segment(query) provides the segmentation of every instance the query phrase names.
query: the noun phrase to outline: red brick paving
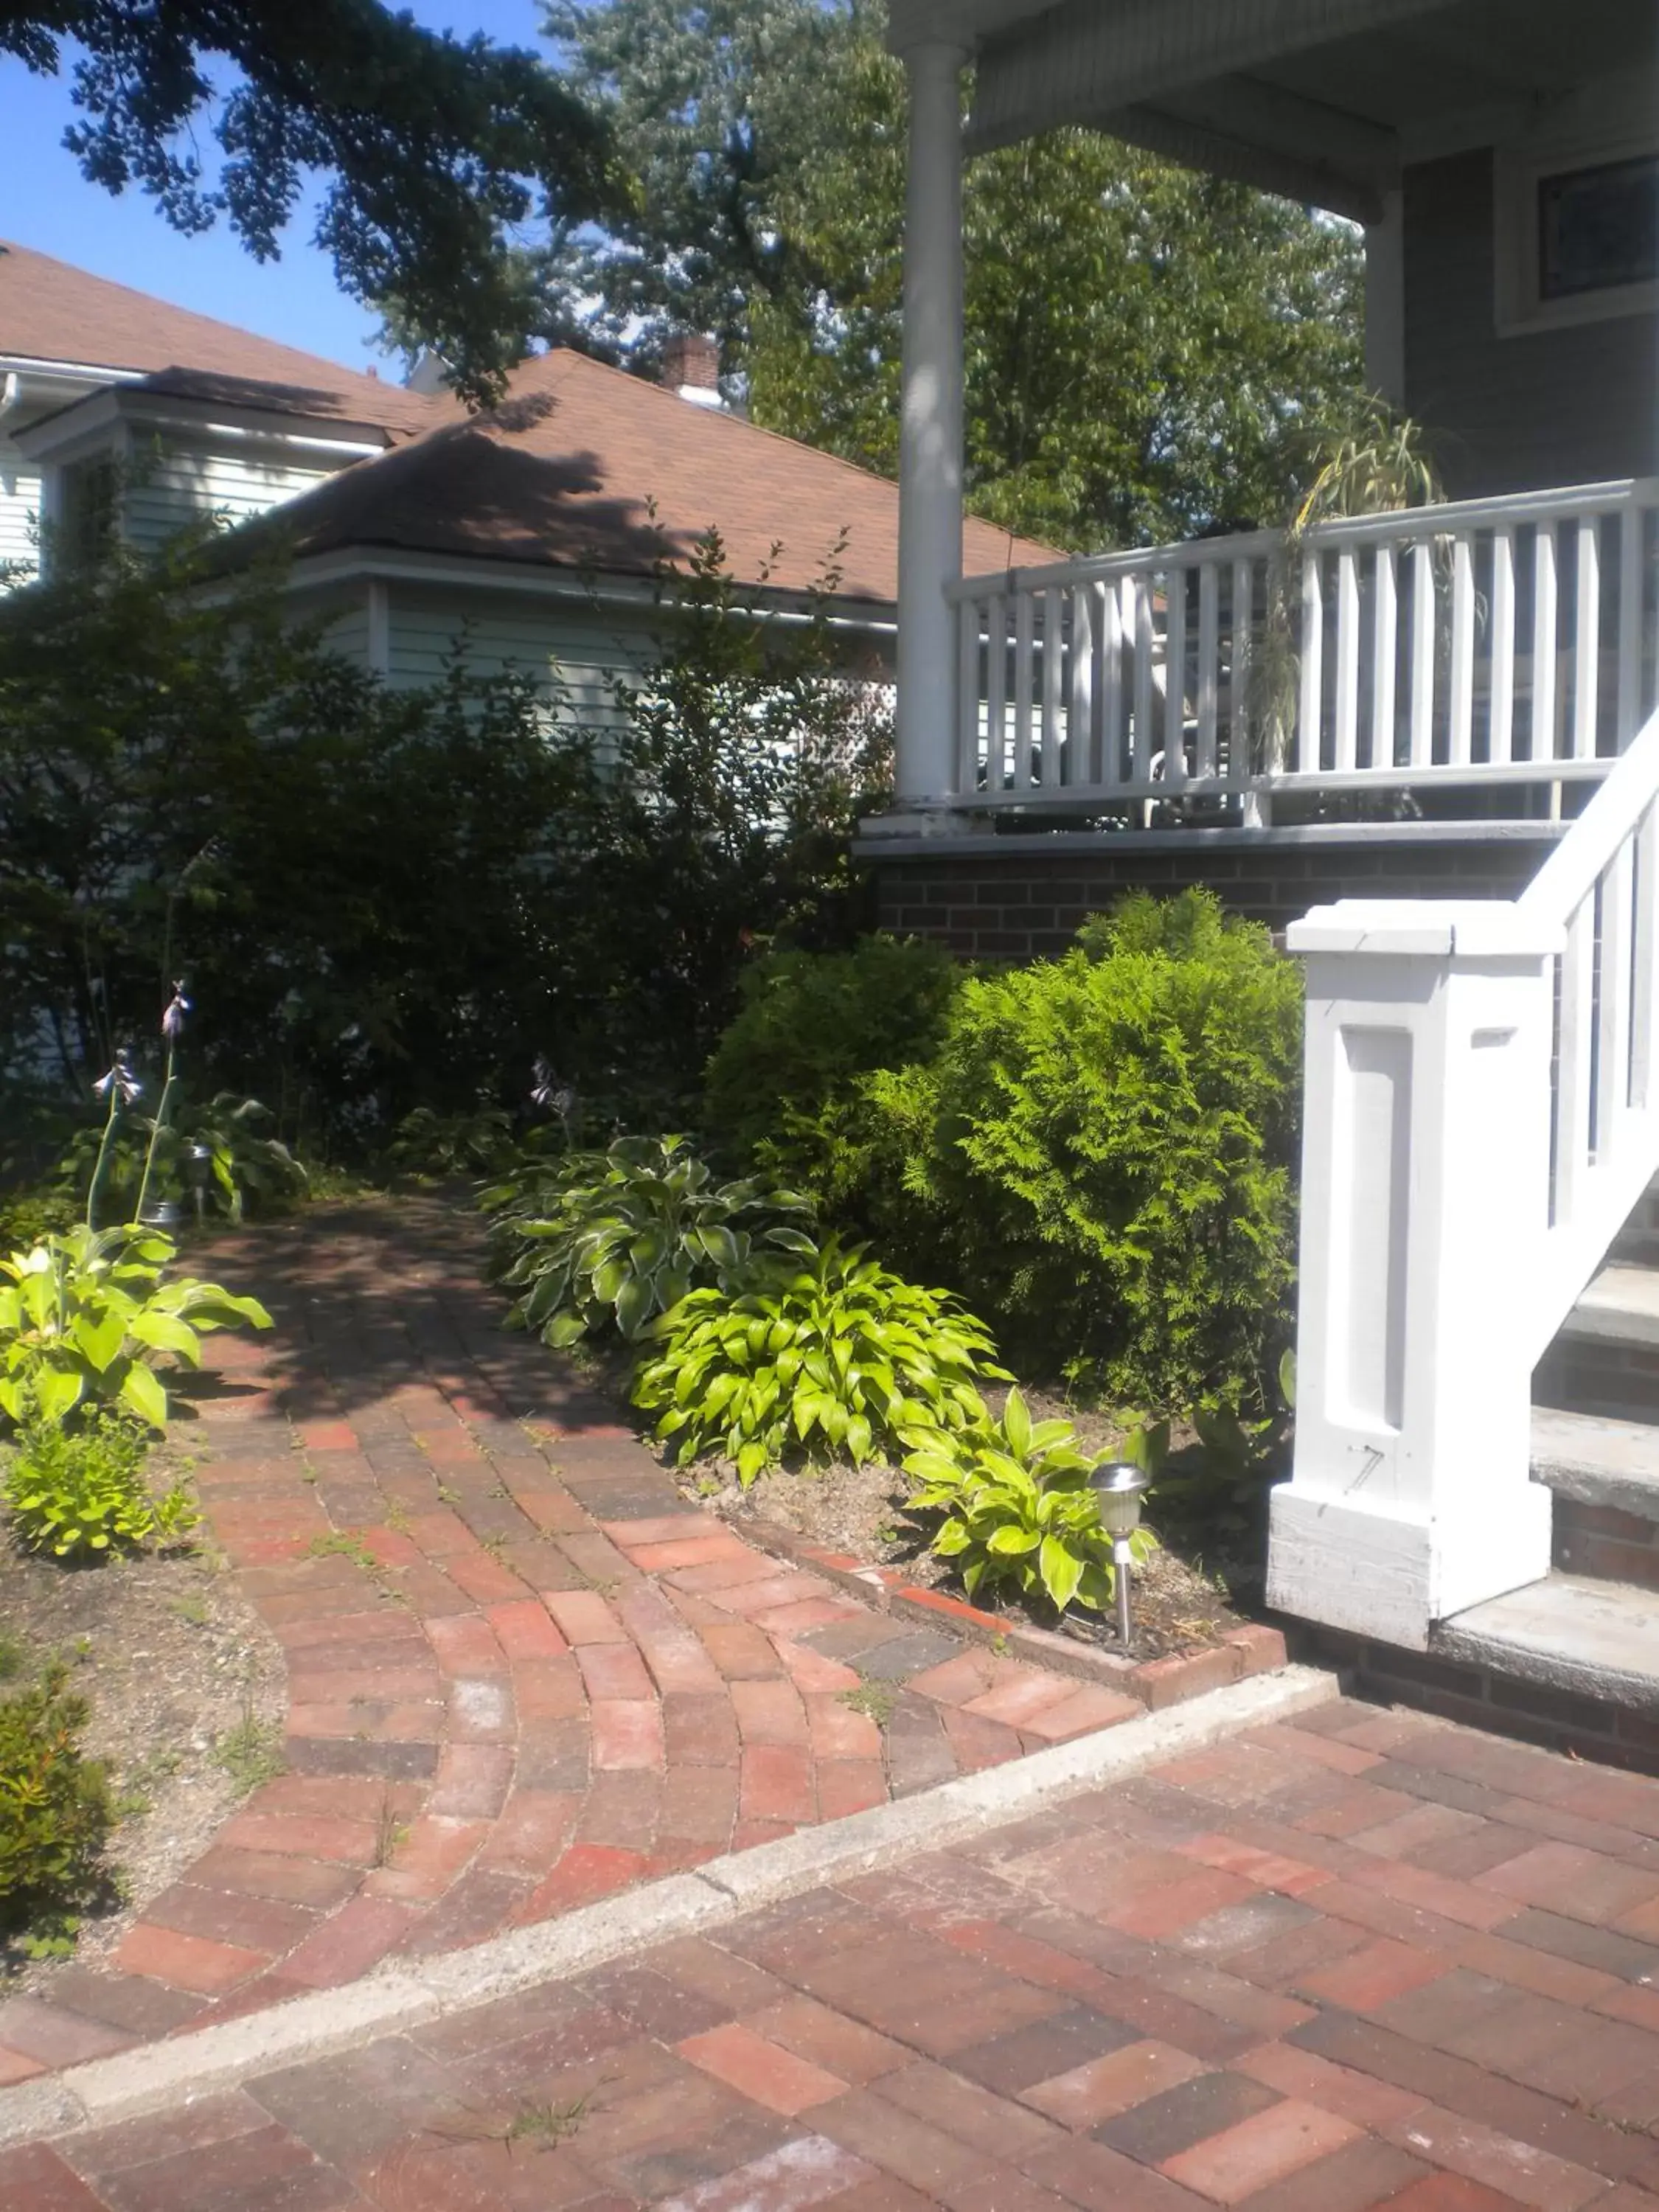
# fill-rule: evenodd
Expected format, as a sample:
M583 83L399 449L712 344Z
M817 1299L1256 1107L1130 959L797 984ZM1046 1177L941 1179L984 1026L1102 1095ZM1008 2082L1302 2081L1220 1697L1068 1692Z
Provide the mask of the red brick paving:
M183 2111L0 2154L0 2203L10 2212L331 2212L349 2206L395 2212L1659 2212L1659 1946L1648 1939L1659 1896L1659 1783L1602 1774L1435 1721L1340 1703L886 1872L847 1877L725 1928L204 2099ZM1455 1802L1457 1835L1486 1845L1475 1888L1506 1913L1490 1929L1431 1858L1449 1831L1409 1812ZM593 1844L568 1850L551 1870L567 1903L604 1892L629 1853ZM63 2014L25 1999L0 2008L0 2025L55 2062ZM1541 1857L1538 1820L1561 1816L1572 1838ZM1365 1877L1399 1868L1437 1876L1439 1890ZM567 2133L550 2148L534 2130L556 2114Z
M216 1244L213 1272L264 1297L277 1324L269 1335L210 1338L192 1443L209 1527L287 1657L289 1774L253 1793L98 1969L72 1968L24 2012L0 2002L0 2084L359 1975L400 1953L422 1957L589 1903L628 1886L1131 1717L1144 1706L1063 1674L963 1646L952 1625L903 1627L821 1577L757 1551L714 1516L688 1506L641 1444L542 1346L501 1328L501 1301L482 1285L480 1225L465 1215L422 1201L263 1227ZM842 1702L866 1659L896 1693L886 1731Z

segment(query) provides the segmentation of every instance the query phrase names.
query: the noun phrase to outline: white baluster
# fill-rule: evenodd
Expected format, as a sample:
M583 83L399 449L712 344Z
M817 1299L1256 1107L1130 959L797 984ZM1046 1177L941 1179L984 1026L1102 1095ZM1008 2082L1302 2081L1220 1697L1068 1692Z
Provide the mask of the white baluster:
M977 789L982 700L981 684L981 601L964 598L957 605L958 653L957 795L970 795Z
M1109 581L1103 587L1102 647L1103 662L1101 723L1102 783L1109 788L1120 785L1125 779L1123 654L1125 647L1124 603L1117 586ZM1127 595L1133 590L1129 580L1124 580L1123 591Z
M1228 781L1236 787L1244 787L1250 781L1250 681L1254 592L1254 567L1249 560L1238 560L1233 564L1231 597L1231 674L1228 705L1229 758Z
M1303 571L1300 687L1296 756L1297 769L1304 774L1317 774L1322 766L1322 719L1324 612L1320 552L1316 546L1304 554Z
M1633 1110L1644 1111L1651 1103L1656 1006L1659 988L1659 810L1651 803L1644 811L1634 836L1634 876L1632 912L1632 992L1630 1103Z
M1041 761L1041 782L1052 787L1062 781L1061 718L1060 707L1064 695L1062 626L1063 609L1062 593L1056 588L1048 588L1042 593L1042 697Z
M1449 760L1456 766L1467 765L1471 759L1475 627L1473 538L1468 532L1458 532L1453 539L1452 557L1451 642L1449 710Z
M1152 586L1150 572L1126 581L1126 589L1133 592L1133 616L1134 627L1133 684L1133 781L1143 783L1150 780L1156 739L1153 724L1153 665Z
M1099 586L1085 583L1074 586L1071 592L1071 687L1067 711L1067 745L1068 781L1081 785L1096 785L1100 780L1094 714L1096 670L1096 613L1100 596Z
M1359 682L1359 599L1358 556L1352 546L1344 546L1338 553L1336 665L1334 767L1339 773L1356 769Z
M1556 1226L1571 1224L1590 1165L1595 940L1594 900L1583 901L1568 923L1566 945L1561 958L1553 1182L1553 1222Z
M1015 792L1022 795L1028 793L1033 781L1033 738L1032 734L1034 631L1034 597L1030 588L1018 588L1015 602L1014 702L1013 731L1013 778Z
M1199 631L1197 677L1195 763L1198 777L1214 780L1218 769L1218 573L1214 561L1205 561L1199 568Z
M988 602L987 693L988 791L994 795L1006 789L1009 769L1006 698L1008 608L1006 593L994 592Z
M1488 759L1506 763L1514 758L1513 740L1515 679L1515 592L1513 532L1508 526L1495 528L1492 543L1492 581L1490 617L1490 697Z
M1437 610L1432 539L1420 538L1412 550L1412 685L1409 754L1412 767L1429 767L1433 757L1434 682Z
M1372 700L1370 765L1384 770L1395 765L1396 694L1397 624L1397 589L1395 547L1380 541L1376 550L1374 576Z
M1596 752L1596 730L1599 698L1600 620L1600 533L1598 519L1592 517L1581 520L1577 532L1577 580L1575 619L1575 659L1573 757L1581 760L1594 758Z
M1554 526L1545 520L1538 525L1535 535L1532 722L1530 757L1536 762L1557 757L1557 667L1558 581Z
M1185 746L1185 683L1187 631L1187 569L1173 566L1165 573L1165 673L1164 781L1172 787L1179 787L1188 780Z
M1606 1159L1616 1139L1617 1126L1627 1112L1630 1093L1632 915L1634 847L1627 838L1603 875L1601 889L1599 944L1600 988L1597 997L1597 1077L1594 1103L1594 1145L1597 1160Z

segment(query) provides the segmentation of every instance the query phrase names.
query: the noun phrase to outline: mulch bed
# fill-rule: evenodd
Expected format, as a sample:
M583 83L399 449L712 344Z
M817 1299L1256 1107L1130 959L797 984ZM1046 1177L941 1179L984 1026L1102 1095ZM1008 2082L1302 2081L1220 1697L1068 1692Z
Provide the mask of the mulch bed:
M217 1760L218 1746L250 1721L277 1742L286 1698L278 1648L209 1545L143 1553L84 1566L65 1565L0 1540L0 1636L21 1647L27 1668L61 1656L92 1711L82 1741L87 1753L106 1759L125 1813L108 1854L121 1893L118 1908L83 1924L76 1953L80 1964L94 1963L113 1949L142 1909L198 1857L242 1795L244 1785ZM47 1992L57 1962L0 1956L4 1993ZM150 1469L159 1478L163 1453L156 1453Z

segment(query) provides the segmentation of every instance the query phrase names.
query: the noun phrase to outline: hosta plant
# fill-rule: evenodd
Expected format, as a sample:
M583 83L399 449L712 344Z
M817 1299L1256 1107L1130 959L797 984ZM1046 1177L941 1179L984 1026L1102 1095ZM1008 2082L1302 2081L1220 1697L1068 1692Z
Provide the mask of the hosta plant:
M916 1437L903 1466L919 1486L908 1503L913 1510L944 1516L931 1541L934 1553L956 1564L969 1596L1011 1584L1023 1598L1044 1597L1060 1613L1073 1602L1097 1610L1110 1605L1115 1589L1111 1541L1103 1528L1091 1478L1095 1462L1079 1449L1073 1426L1064 1419L1034 1422L1018 1389L1010 1390L1002 1418L951 1439ZM1151 1532L1142 1528L1131 1540L1134 1557L1142 1559L1155 1545Z
M302 1194L308 1181L307 1168L271 1131L276 1116L260 1100L227 1091L198 1105L176 1085L164 1119L126 1114L115 1129L82 1131L64 1154L58 1173L63 1184L86 1197L96 1176L99 1193L98 1215L107 1221L112 1212L131 1219L149 1163L148 1199L204 1202L211 1197L223 1214L239 1223L246 1212L274 1210Z
M30 1547L66 1559L104 1557L152 1541L172 1543L196 1526L201 1518L182 1484L157 1496L144 1480L149 1440L142 1427L128 1415L105 1411L90 1414L77 1426L41 1422L24 1429L5 1465L0 1486L17 1535Z
M0 1411L20 1425L33 1419L60 1423L84 1402L122 1407L157 1429L166 1425L168 1401L155 1364L166 1355L198 1366L203 1333L238 1323L269 1328L271 1319L259 1302L193 1278L163 1279L176 1253L172 1240L158 1232L127 1227L95 1231L83 1227L52 1236L0 1261Z
M793 1273L781 1270L735 1297L709 1290L692 1292L651 1332L658 1346L635 1376L635 1401L657 1416L657 1436L675 1444L679 1464L716 1451L734 1462L744 1486L793 1449L861 1462L917 1428L947 1434L987 1418L978 1384L988 1376L1004 1380L988 1329L946 1293L908 1283L864 1255L829 1242Z
M556 1346L569 1346L587 1334L613 1326L630 1342L698 1285L728 1288L763 1255L811 1254L816 1248L800 1224L811 1220L809 1201L754 1178L720 1184L681 1138L626 1138L617 1139L605 1152L578 1152L534 1163L482 1194L481 1203L495 1215L501 1281L518 1293L513 1317Z

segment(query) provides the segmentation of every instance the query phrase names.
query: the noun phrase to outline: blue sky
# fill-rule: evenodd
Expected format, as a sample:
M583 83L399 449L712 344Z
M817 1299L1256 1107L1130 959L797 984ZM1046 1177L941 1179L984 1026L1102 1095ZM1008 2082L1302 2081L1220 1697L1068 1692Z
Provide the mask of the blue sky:
M116 198L86 182L60 141L74 112L66 77L36 79L12 56L0 57L0 235L173 302L356 367L378 357L371 342L376 319L337 289L329 260L309 244L312 222L303 209L283 235L282 259L262 266L247 255L222 224L204 236L188 238L172 231L149 199L135 191ZM538 0L400 0L422 23L464 34L480 30L503 44L540 46Z

